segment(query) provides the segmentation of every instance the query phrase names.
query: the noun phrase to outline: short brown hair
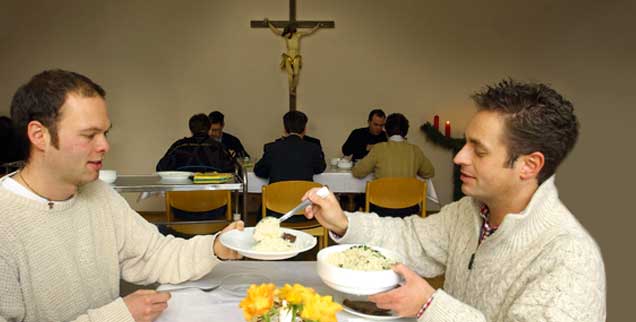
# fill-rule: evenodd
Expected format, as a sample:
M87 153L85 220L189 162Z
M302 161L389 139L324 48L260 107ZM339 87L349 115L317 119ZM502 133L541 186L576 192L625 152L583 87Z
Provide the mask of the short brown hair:
M85 76L78 73L56 69L44 71L32 77L29 82L21 86L14 94L11 105L11 115L19 138L21 151L28 161L30 154L30 142L27 136L27 125L32 121L38 121L46 127L51 135L51 142L54 147L59 148L57 130L57 124L60 114L60 109L66 100L68 94L73 93L85 97L92 97L99 96L103 99L106 94L103 88Z
M504 116L504 138L507 145L508 155L507 165L511 167L519 156L536 152L540 152L544 155L545 163L538 176L539 185L555 173L557 168L574 146L577 140L579 131L579 124L574 112L573 104L547 85L539 83L522 83L509 78L491 86L488 86L480 92L473 94L472 97L480 110L496 111Z

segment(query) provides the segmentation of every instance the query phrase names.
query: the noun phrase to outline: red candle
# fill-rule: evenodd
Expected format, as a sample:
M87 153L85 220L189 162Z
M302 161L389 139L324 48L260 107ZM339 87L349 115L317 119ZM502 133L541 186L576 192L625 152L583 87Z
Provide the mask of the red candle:
M439 117L440 116L436 115L435 114L434 119L433 125L436 130L439 130Z
M451 133L451 128L450 121L446 121L445 126L445 135L446 137L450 137Z

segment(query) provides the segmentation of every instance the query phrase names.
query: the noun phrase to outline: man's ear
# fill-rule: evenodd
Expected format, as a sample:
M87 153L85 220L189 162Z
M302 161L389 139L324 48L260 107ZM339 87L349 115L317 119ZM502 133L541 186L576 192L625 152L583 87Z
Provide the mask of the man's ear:
M545 163L545 159L543 153L539 152L534 152L530 154L525 155L520 158L522 162L521 167L520 178L524 180L535 178L537 178Z
M50 143L51 138L48 130L43 124L38 121L32 121L27 124L27 136L30 141L32 146L37 149L41 150L45 150L46 146Z

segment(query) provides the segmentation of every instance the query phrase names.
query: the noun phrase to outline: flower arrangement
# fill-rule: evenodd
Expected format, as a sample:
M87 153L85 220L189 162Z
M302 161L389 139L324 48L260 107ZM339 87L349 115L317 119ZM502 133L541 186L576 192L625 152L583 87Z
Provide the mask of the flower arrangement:
M341 305L334 302L331 296L321 296L311 288L305 287L299 284L290 285L286 284L281 288L277 289L275 285L271 284L251 285L247 292L246 296L240 303L246 321L253 322L337 322L336 313L342 309Z

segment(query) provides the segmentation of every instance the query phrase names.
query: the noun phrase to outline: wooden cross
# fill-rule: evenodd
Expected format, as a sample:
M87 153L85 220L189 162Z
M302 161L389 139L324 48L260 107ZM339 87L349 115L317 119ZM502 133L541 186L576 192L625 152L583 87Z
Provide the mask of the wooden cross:
M313 28L320 25L320 28L335 28L335 21L316 21L296 20L296 0L289 0L289 20L269 20L269 23L273 26L277 28L283 28L287 27L291 23L295 23L297 28ZM267 21L263 20L251 20L250 23L251 28L269 28ZM296 110L296 93L293 93L290 87L289 98L289 110L292 111Z

